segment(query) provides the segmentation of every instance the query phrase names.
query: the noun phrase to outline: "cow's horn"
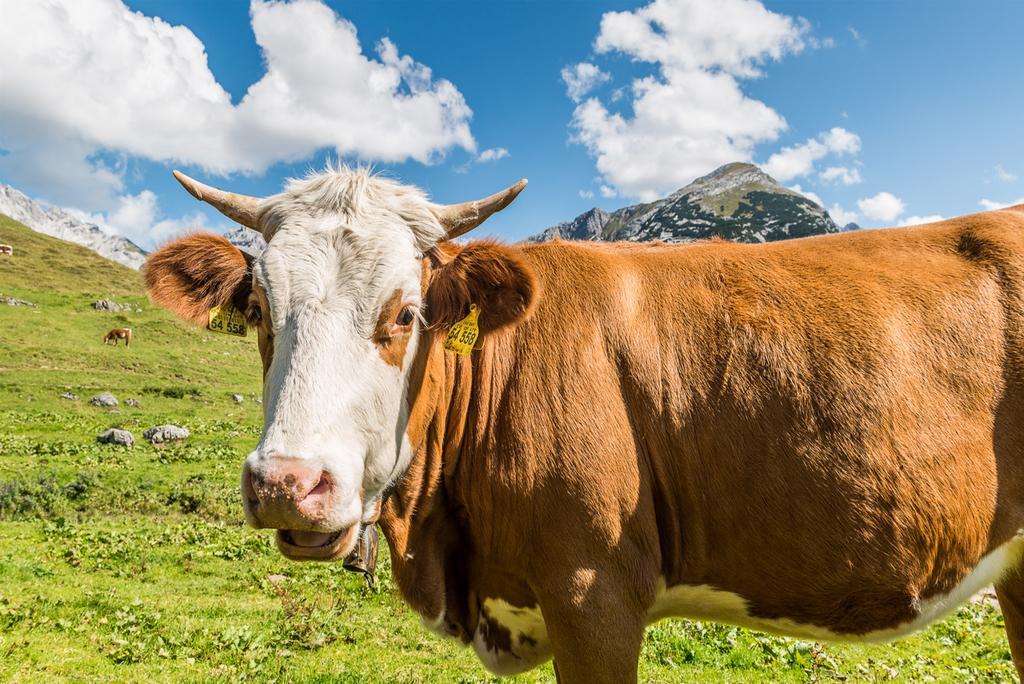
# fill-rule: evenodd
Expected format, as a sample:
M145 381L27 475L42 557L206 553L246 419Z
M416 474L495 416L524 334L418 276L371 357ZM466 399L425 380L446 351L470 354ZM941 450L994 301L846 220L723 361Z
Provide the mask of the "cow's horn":
M253 230L260 231L258 220L258 213L263 200L255 197L223 191L195 180L175 169L172 174L186 190L196 198L209 204L229 218Z
M509 205L526 186L529 181L522 179L513 185L501 191L483 199L457 204L438 207L436 211L439 221L447 230L446 239L451 239L461 236L478 226L493 214Z

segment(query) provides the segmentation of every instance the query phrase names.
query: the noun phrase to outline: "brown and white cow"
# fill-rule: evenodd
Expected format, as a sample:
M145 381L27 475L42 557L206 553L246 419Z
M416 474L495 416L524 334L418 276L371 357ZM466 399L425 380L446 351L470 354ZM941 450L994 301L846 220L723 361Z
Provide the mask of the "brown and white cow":
M132 339L132 330L129 328L113 328L104 336L103 341L104 345L112 342L114 346L117 346L119 338L125 340L125 347L129 347Z
M4 255L13 256L13 247L10 245L0 244L0 255Z
M250 524L276 529L279 548L289 558L334 560L351 552L361 525L377 519L390 545L396 586L429 626L471 644L494 673L520 672L553 657L562 682L633 681L645 625L667 616L688 616L814 639L879 640L903 636L941 617L985 585L995 581L1016 665L1024 672L1024 306L1024 206L908 229L869 231L760 245L713 242L683 246L571 243L508 246L492 242L452 242L513 199L525 182L477 203L447 207L430 203L418 190L343 168L291 182L281 195L260 199L225 193L179 175L188 190L269 239L264 254L253 260L219 237L202 233L170 243L152 255L145 273L154 300L199 323L213 306L234 303L257 329L264 370L265 431L244 465L241 491ZM445 331L477 306L483 345L466 358L443 348Z

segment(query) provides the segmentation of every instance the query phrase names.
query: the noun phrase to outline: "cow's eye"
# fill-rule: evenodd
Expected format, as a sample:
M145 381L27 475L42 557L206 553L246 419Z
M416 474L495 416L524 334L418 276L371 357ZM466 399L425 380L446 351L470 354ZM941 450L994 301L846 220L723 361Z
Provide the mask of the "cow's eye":
M407 306L400 311L396 319L395 324L400 327L407 327L411 325L415 319L415 314L412 308Z
M246 317L250 325L256 325L260 323L262 319L262 312L260 306L254 305L249 307Z

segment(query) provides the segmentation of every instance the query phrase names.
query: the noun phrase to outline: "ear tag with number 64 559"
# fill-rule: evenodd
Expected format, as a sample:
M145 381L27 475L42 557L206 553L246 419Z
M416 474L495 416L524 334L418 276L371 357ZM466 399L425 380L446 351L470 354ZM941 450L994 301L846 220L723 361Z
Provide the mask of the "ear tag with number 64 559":
M232 335L242 337L246 337L247 324L244 315L237 309L231 305L227 304L222 306L215 306L209 311L208 330L218 333Z
M479 310L475 304L471 304L469 314L463 319L455 323L448 331L444 344L445 348L458 354L466 356L470 355L479 336L479 329L478 322Z

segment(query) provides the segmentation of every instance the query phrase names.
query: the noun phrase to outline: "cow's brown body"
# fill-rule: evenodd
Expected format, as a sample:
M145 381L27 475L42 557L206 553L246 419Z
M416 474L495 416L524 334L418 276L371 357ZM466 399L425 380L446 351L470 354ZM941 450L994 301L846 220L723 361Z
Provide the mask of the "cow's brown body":
M264 369L267 425L242 471L243 507L250 525L275 529L278 548L291 559L339 560L355 548L359 526L378 521L389 542L396 584L429 626L471 643L486 666L500 674L527 669L553 656L560 680L577 683L634 681L645 625L673 614L820 639L896 638L941 617L986 583L995 582L1015 663L1024 671L1024 205L909 229L869 231L761 245L715 242L682 246L558 242L511 247L484 241L452 242L513 199L525 181L477 202L434 206L402 187L341 168L290 184L283 194L265 200L220 191L178 174L187 189L270 241L255 264L220 235L198 234L167 244L150 257L145 274L153 299L200 325L212 307L232 303L257 330ZM443 349L444 333L476 308L482 344L467 358ZM335 437L302 441L307 429Z
M422 343L411 382L409 438L420 448L408 473L385 502L380 523L390 543L396 580L406 600L430 622L444 614L442 629L493 652L498 670L514 670L546 656L533 633L520 639L489 616L486 599L501 599L514 609L540 608L560 676L567 681L624 681L634 676L643 627L666 613L735 620L708 603L682 608L657 604L668 586L725 592L746 602L748 625L849 638L881 635L913 622L926 601L952 592L986 555L1007 546L1024 527L1024 206L906 230L872 231L754 246L712 242L685 246L554 243L519 248L541 286L536 308L529 320L491 336L470 361L441 351L442 330ZM1016 660L1021 664L1023 581L1010 574L998 586Z
M113 328L104 336L103 341L105 345L112 342L116 347L119 339L124 339L126 347L130 346L132 338L132 330L129 328Z

